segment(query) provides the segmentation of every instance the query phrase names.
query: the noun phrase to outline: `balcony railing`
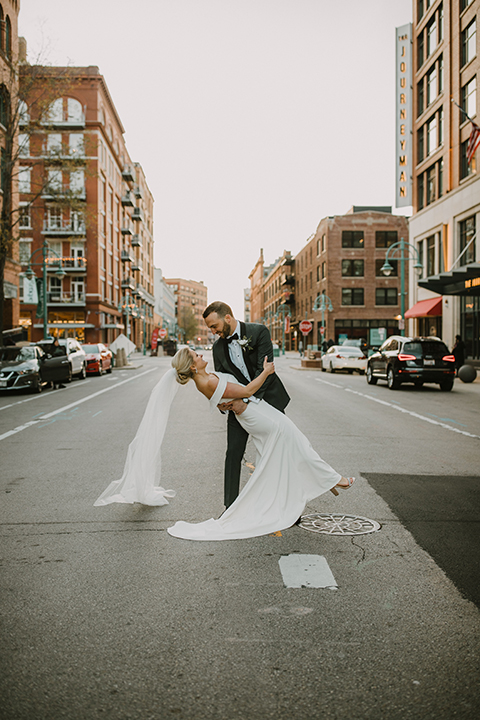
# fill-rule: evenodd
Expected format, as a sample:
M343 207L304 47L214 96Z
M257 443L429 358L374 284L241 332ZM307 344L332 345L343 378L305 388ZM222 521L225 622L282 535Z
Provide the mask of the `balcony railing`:
M131 192L127 192L123 195L121 199L121 203L123 207L134 207L134 203Z
M141 260L139 258L137 261L135 258L131 266L131 270L136 271L143 270L143 264Z
M121 228L121 231L122 235L126 236L127 235L132 235L133 233L132 227L128 224Z
M86 303L85 293L74 292L70 293L65 293L57 291L52 291L47 293L47 304L59 304L64 305L69 304L82 305Z
M138 234L133 234L131 239L131 243L132 247L141 247L142 245L141 236Z
M132 220L141 221L143 222L144 220L143 212L141 208L139 207L135 207L132 213Z
M143 197L141 189L139 185L136 185L134 188L133 192L134 194L137 199L141 199Z
M135 258L134 257L130 252L126 250L122 250L120 258L122 262L134 262Z
M43 234L56 235L85 235L86 227L84 222L59 219L45 218L43 225Z
M87 269L87 259L83 257L65 257L59 258L55 256L46 258L47 267L47 271L56 271L60 266L60 259L62 269L66 271L72 270L78 272L85 272Z
M126 276L122 278L121 285L122 288L125 289L135 290L136 285L135 284L134 278L130 276Z

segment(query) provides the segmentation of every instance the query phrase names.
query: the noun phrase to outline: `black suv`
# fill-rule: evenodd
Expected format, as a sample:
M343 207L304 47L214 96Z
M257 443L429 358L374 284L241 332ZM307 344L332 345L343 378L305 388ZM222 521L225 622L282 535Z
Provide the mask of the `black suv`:
M388 387L393 390L398 389L402 383L413 383L420 388L425 382L432 383L438 383L442 391L449 391L453 388L455 373L455 359L446 346L440 339L433 337L416 337L390 336L377 351L368 358L366 373L366 379L369 384L376 384L378 379L386 380Z

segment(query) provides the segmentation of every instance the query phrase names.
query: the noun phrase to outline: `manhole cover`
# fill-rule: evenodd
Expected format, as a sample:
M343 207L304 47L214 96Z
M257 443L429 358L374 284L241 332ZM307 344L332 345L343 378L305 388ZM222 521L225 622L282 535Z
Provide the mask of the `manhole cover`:
M346 535L358 535L370 533L378 531L381 527L379 523L373 520L359 516L334 513L313 513L315 514L303 515L297 525L306 530L324 534L341 536Z

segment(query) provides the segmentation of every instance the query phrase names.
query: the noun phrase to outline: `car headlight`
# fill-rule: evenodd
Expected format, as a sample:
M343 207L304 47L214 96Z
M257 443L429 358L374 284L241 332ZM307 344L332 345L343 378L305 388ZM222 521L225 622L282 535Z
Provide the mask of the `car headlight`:
M21 370L18 370L16 371L18 375L23 375L30 374L34 371L31 369L25 369Z

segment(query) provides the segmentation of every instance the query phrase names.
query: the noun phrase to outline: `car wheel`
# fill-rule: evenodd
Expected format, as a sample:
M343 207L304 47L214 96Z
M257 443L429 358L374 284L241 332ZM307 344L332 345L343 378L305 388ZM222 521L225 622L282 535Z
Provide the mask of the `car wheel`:
M329 372L333 374L334 372L335 374L335 369L333 368L332 363L330 363L329 370Z
M102 376L103 374L103 365L100 363L99 365L98 376Z
M453 387L454 383L454 381L449 379L440 383L440 387L442 391L451 391Z
M366 379L368 384L372 385L376 385L377 383L377 378L373 376L373 372L371 366L368 366L366 372Z
M81 379L85 379L86 377L86 371L85 364L83 364L80 373L78 374L78 378Z
M107 369L106 371L107 373L108 374L112 373L112 368L111 363L110 365Z
M40 378L37 378L35 385L33 387L34 392L37 393L37 394L42 392L43 390L43 386L42 382Z
M70 383L72 382L72 371L70 366L67 377L65 380L65 382Z
M400 383L391 366L389 369L388 367L387 378L387 384L389 388L389 389L394 390L398 389L400 385Z

